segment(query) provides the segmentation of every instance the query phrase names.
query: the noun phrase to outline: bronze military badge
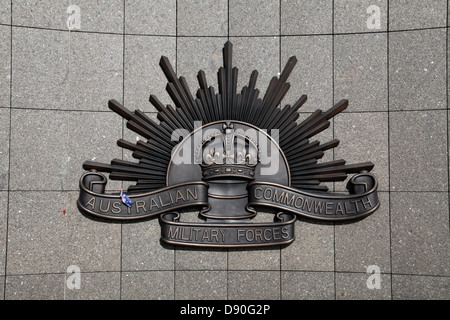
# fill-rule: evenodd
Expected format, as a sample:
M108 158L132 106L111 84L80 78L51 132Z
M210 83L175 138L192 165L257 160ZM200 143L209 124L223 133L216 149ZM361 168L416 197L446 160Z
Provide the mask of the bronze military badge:
M127 120L127 128L148 140L134 143L119 139L118 146L132 151L137 163L114 158L109 165L86 160L83 166L88 171L81 177L78 206L81 211L108 219L131 220L158 216L161 227L161 240L169 244L209 247L246 247L288 244L294 241L294 224L298 215L321 220L338 221L362 218L374 212L379 206L376 178L370 173L374 165L370 162L349 165L343 160L319 162L325 151L334 148L339 144L338 139L323 143L309 140L329 127L331 118L346 109L348 101L342 100L326 112L318 110L299 123L299 109L306 101L306 95L301 96L294 105L278 106L290 87L286 81L298 60L291 56L279 77L273 77L263 97L255 86L258 72L253 70L248 84L237 94L238 69L232 66L232 43L226 42L223 51L224 66L218 69L218 93L207 83L204 71L198 73L199 88L194 98L184 77L177 77L167 58L162 56L160 64L168 82L166 88L175 106L164 105L152 94L149 101L158 109L158 123L139 110L130 111L114 100L109 101L109 108ZM124 194L105 194L107 177L99 172L109 172L109 179L135 182ZM323 182L345 181L349 174L354 174L348 181L346 194L331 193ZM258 214L258 208L273 212L273 222L256 223L251 220ZM181 210L198 208L199 222L183 222Z

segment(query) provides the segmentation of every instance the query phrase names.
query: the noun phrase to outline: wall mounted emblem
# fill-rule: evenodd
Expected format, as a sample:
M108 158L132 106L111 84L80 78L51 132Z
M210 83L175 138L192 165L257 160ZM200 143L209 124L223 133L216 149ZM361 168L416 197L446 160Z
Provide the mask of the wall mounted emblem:
M161 240L169 244L212 247L246 247L288 244L295 240L294 224L298 216L331 221L358 219L373 213L379 206L376 179L370 172L374 166L371 162L348 164L343 160L320 162L324 152L338 146L338 140L321 143L312 138L329 127L331 118L346 109L348 102L344 99L325 112L318 110L299 123L298 109L306 102L306 95L301 96L294 104L280 107L280 103L290 86L287 80L297 61L295 57L291 57L279 77L273 77L264 95L256 87L257 71L252 72L248 85L237 92L238 69L232 66L232 44L228 41L223 48L223 66L218 71L218 91L208 84L203 70L198 73L199 88L194 98L184 77L178 78L166 56L161 58L160 64L168 81L167 90L175 106L164 105L152 94L149 101L158 109L158 123L139 110L132 112L113 99L109 101L109 108L127 120L127 128L145 138L134 143L119 139L118 145L133 152L136 162L114 159L108 164L86 161L83 166L88 171L81 177L78 206L81 211L107 219L133 220L159 217L161 228ZM104 193L108 178L100 172L109 173L109 179L135 182L126 191L115 194ZM348 181L346 194L331 193L323 182L345 181L349 174L354 174ZM184 222L182 211L186 209L196 209L199 213L199 222ZM263 210L273 212L273 222L255 223L253 218Z

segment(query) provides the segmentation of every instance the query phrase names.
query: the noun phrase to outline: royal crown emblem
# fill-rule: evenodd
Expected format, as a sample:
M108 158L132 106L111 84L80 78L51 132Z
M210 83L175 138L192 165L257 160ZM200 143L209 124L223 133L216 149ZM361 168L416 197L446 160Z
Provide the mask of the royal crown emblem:
M224 133L211 136L202 148L203 152L197 155L197 160L199 161L203 171L203 180L209 180L215 177L228 177L248 179L253 179L255 168L258 163L258 156L259 158L257 143L243 133L233 131L235 125L223 122L222 126Z
M163 56L159 62L168 81L166 89L175 104L166 106L152 94L149 101L157 108L159 124L140 110L130 111L115 100L109 100L109 108L127 120L127 128L145 138L134 143L119 139L117 145L131 151L137 162L114 159L108 164L86 161L83 166L88 171L81 177L78 206L81 211L108 219L131 220L158 217L161 227L161 240L169 244L212 247L248 247L288 244L295 240L294 226L298 216L331 221L359 219L376 211L379 206L376 178L370 172L375 165L370 162L348 164L343 160L320 162L326 151L336 147L340 141L335 139L324 143L311 139L330 126L330 119L348 107L348 100L342 100L327 111L316 110L303 121L298 121L298 110L306 101L306 95L302 95L294 104L281 107L280 103L290 87L287 79L297 61L295 57L291 57L279 77L273 77L264 95L256 87L257 71L251 72L249 84L237 92L238 69L232 66L232 43L226 42L223 51L223 66L218 71L218 92L208 84L203 70L198 73L199 88L194 98L184 77L177 77L168 59ZM109 179L135 182L126 192L106 194L104 189L108 180L101 172L109 174ZM347 193L329 192L324 182L344 181L348 178ZM184 222L179 211L186 208L199 210L199 222ZM273 222L256 223L252 220L258 213L260 207L273 212Z

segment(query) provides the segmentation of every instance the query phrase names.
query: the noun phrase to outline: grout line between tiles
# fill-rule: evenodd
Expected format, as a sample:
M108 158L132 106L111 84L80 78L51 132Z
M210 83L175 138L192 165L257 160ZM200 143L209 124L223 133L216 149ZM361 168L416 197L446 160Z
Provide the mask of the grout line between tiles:
M387 133L388 141L388 194L389 210L388 208L389 216L389 258L391 278L390 280L391 290L390 295L391 293L391 300L393 299L393 295L392 274L393 270L392 265L392 232L391 201L391 171L390 148L391 143L390 138L390 88L389 84L390 76L390 56L389 51L390 41L389 43L390 37L389 38L390 33L389 30L390 26L389 19L390 21L389 10L390 5L389 0L387 0L387 30L388 32L386 36L387 46L386 48L387 52L387 94L388 118L387 116L388 122L388 135Z
M123 2L123 31L122 40L123 44L122 49L123 50L122 55L122 102L125 107L125 48L126 42L125 44L126 36L125 38L126 28L126 5L125 0ZM122 300L122 289L123 267L123 223L121 220L120 225L120 268L119 291L119 300ZM122 119L122 126L121 127L122 139L124 139L124 126L125 122L123 117ZM124 150L125 149L121 148L121 153L122 161L124 158ZM124 189L124 183L125 182L121 181L121 188Z
M12 77L13 53L12 55L13 47L13 30L11 25L10 31L10 68L9 99L9 104L10 108L9 113L9 121L8 154L8 181L6 217L5 245L4 270L4 274L5 276L3 284L3 300L6 300L6 293L7 289L6 284L7 267L8 261L7 262L8 250L9 212L10 212L10 179L11 157L11 144L12 122L12 112L11 108L12 102ZM12 26L12 10L13 6L11 1L11 6L10 10L11 16L11 24Z
M448 33L449 35L449 31L447 28L446 37L446 71L445 69L446 77L446 89L447 99L446 101L447 109L447 160L448 182L447 180L448 188L448 195L447 202L449 210L448 215L449 233L450 235L450 158L449 151L450 153L449 131L449 82L448 78L449 76L448 72L449 66L448 62L449 60L448 50L449 46L449 40ZM449 24L449 1L447 1L447 27Z
M259 270L251 269L183 269L178 269L179 272L212 272L268 272L279 273L279 270L275 269L261 269ZM157 272L170 272L175 271L172 269L145 269L141 270L122 270L124 271L116 270L88 271L82 271L81 274L91 274L114 273L134 273ZM297 269L299 270L292 269L287 270L282 270L283 273L293 273L297 272L302 273L327 273L350 274L360 274L367 275L367 272L356 271L328 270L319 270ZM448 278L450 279L450 275L423 274L419 274L398 272L393 273L391 272L381 272L380 274L384 275L405 276L421 277ZM48 275L63 275L67 273L63 272L43 272L41 273L11 273L5 276L6 277L37 276Z
M332 32L332 86L332 106L335 102L335 37L334 32L335 6L335 2L336 1L332 0L332 20L331 24ZM333 222L333 267L334 273L333 271L334 291L334 299L337 300L336 289L336 224L337 223ZM335 119L333 116L332 121L332 139L335 140ZM332 159L335 160L335 148L332 148ZM333 182L333 192L337 191L336 190L336 184L337 183Z
M96 113L114 113L113 111L109 110L105 107L105 110L96 110L74 109L66 109L44 108L17 107L10 107L12 108L4 107L0 107L0 109L24 110L27 111L48 111L65 112ZM389 111L390 113L409 112L422 112L439 111L443 111L447 112L447 108L431 108L429 109L413 109L391 110ZM354 111L348 110L344 110L342 113L358 114L363 113L388 113L389 110L358 110ZM310 114L314 111L298 111L299 114ZM145 113L152 113L156 114L158 111L142 111Z
M178 76L177 70L178 72L178 0L176 1L175 10L175 35L176 33L175 42L175 72ZM173 291L174 297L173 295L174 301L176 298L176 255L177 251L175 247L173 253Z
M314 34L308 33L302 34L258 35L234 35L230 37L254 38L272 38L280 36L285 37L300 37L323 36L330 36L334 35L338 36L343 35L374 34L379 34L403 32L422 31L427 30L448 29L450 26L439 26L435 27L419 28L380 31L360 32L332 33L320 33ZM157 34L144 34L128 33L124 32L126 36L162 37L183 38L206 38L229 37L229 31L227 35L185 35ZM10 26L20 28L27 28L41 30L57 31L64 32L68 32L68 29L49 28L33 26L18 25L8 24L4 24L0 23L0 25L6 26ZM105 34L121 36L123 35L123 33L100 31L73 30L71 31L77 33L100 34Z
M226 297L228 301L229 299L229 259L230 251L228 248L226 251L227 262L226 281ZM230 1L227 1L227 39L229 42L230 38Z
M72 100L73 94L70 88L70 84L71 80L70 76L71 66L71 48L72 50L71 41L71 31L69 28L68 33L68 78L66 88L68 87L69 97L69 106L72 106L73 98ZM68 232L68 216L64 214L64 225L65 231L64 235L66 244L68 243L68 238L67 240ZM66 300L66 293L67 275L67 271L64 275L63 294L63 300ZM68 262L67 264L68 256L68 246L66 245L64 255L64 267L68 268ZM66 136L69 137L69 127L70 126L66 125ZM67 173L67 162L64 168L66 175ZM69 193L66 193L66 203L68 198ZM71 0L69 0L69 8L71 5ZM66 154L66 158L70 155Z
M282 66L282 62L281 51L282 53L281 46L281 36L282 10L282 2L283 1L279 0L279 22L278 20L279 26L279 32L278 41L279 49L278 47L279 61L279 72L281 75ZM280 294L280 300L284 299L283 298L282 274L282 249L280 245L279 252L279 266L280 272L279 276L280 276L279 282Z

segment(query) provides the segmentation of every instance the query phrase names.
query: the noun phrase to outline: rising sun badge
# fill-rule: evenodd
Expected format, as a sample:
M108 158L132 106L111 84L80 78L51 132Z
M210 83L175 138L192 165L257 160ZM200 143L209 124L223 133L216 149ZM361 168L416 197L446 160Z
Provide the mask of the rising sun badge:
M160 65L168 81L166 88L174 105L164 105L155 95L150 95L150 102L158 111L156 121L140 110L130 111L114 99L109 101L109 108L125 119L128 128L145 139L133 143L119 138L118 146L131 151L135 161L112 159L110 165L86 160L82 167L88 171L81 177L78 207L82 212L108 219L131 220L158 217L161 227L161 241L171 244L205 247L247 247L289 244L295 239L294 228L297 216L330 221L358 220L374 212L379 206L376 178L370 173L374 166L372 162L347 164L345 160L321 161L326 151L338 146L339 140L335 139L322 143L312 138L330 126L330 120L348 107L348 100L342 100L326 111L317 110L300 122L298 112L307 99L304 94L292 105L280 106L291 85L286 81L298 60L294 57L290 58L280 75L273 77L262 96L256 86L258 71L252 71L248 84L237 92L238 69L232 66L232 43L226 42L223 49L223 65L217 72L218 89L208 85L204 70L200 70L197 75L199 87L194 96L185 78L177 76L167 57L161 57ZM108 179L100 172L108 173L111 180L131 181L126 194L104 193ZM325 182L347 181L347 193L330 192ZM181 210L198 209L199 222L183 222ZM262 212L273 212L273 222L254 222L254 217Z

